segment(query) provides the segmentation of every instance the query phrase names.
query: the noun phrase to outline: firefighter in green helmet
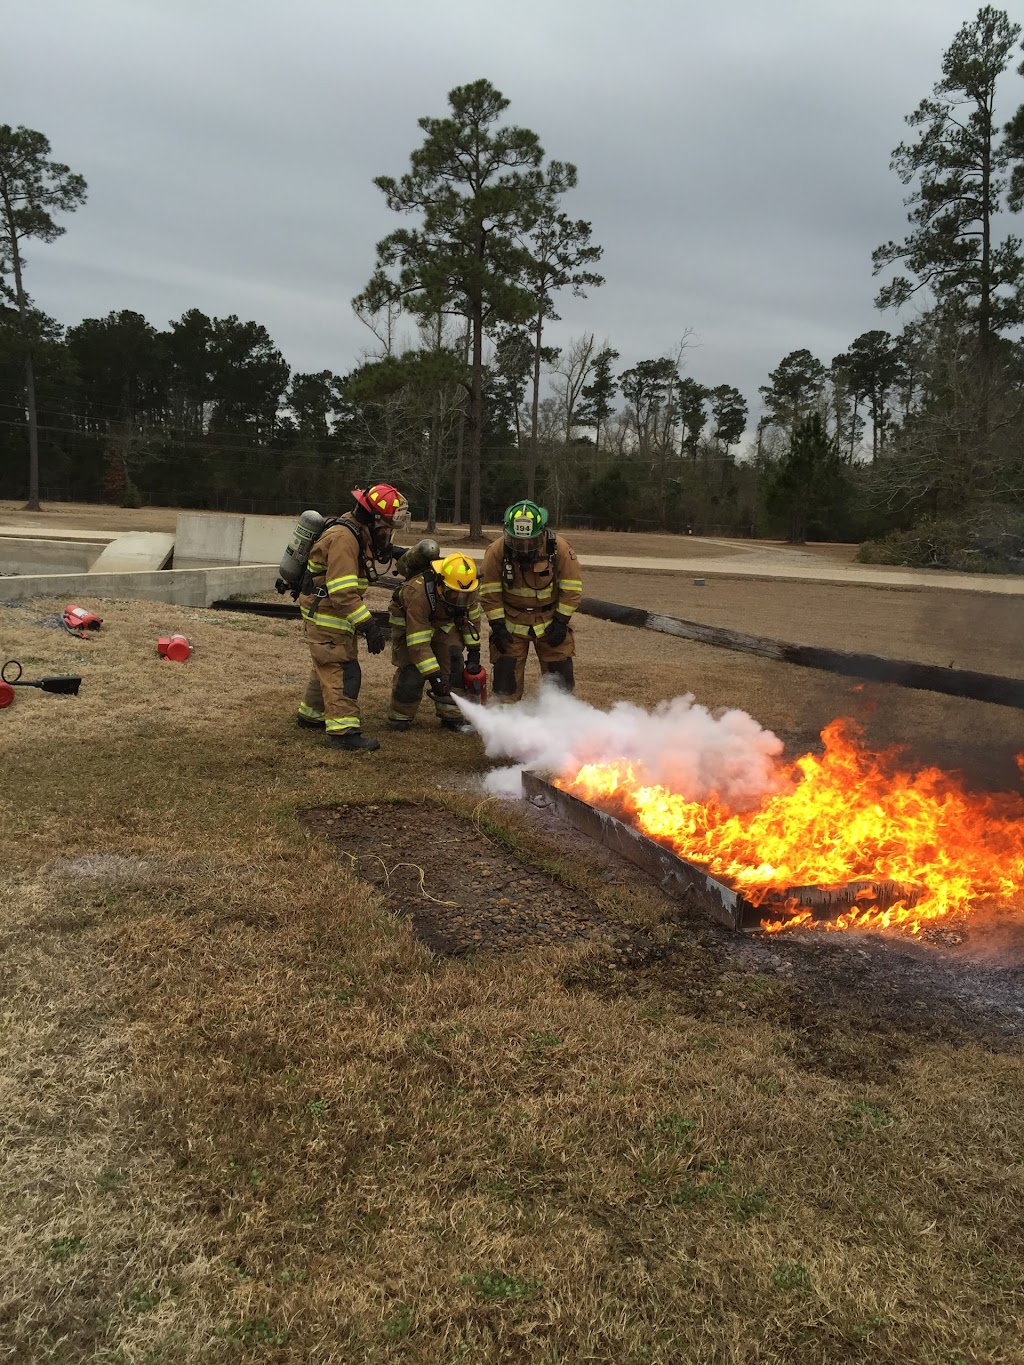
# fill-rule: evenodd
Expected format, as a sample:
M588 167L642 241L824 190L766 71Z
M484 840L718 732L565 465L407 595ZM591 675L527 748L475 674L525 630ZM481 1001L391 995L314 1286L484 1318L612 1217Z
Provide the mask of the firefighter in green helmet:
M480 589L482 610L489 622L493 693L501 702L515 702L522 698L526 663L532 641L543 674L556 676L569 691L574 689L575 640L571 622L582 597L582 576L579 562L570 542L549 527L547 510L526 499L513 503L505 512L502 536L492 542L485 552Z

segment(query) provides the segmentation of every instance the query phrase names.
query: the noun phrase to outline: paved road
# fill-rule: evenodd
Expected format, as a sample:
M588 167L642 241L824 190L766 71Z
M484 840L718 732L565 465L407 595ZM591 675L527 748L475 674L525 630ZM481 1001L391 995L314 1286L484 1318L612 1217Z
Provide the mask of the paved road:
M928 570L846 563L796 548L737 547L733 542L709 541L716 553L702 557L695 537L694 553L683 558L627 557L579 553L583 567L675 572L706 576L746 577L766 579L794 579L824 583L843 583L883 587L950 589L1024 596L1024 576L958 573L941 570ZM472 557L481 551L470 548L445 547L445 553L458 551ZM727 546L733 553L722 555L721 546Z
M848 563L796 547L766 546L755 543L748 545L733 541L693 537L693 553L679 558L616 556L582 553L578 556L583 567L687 573L692 575L801 580L822 583L844 583L881 587L946 589L1024 596L1024 575L973 574ZM32 523L30 534L23 525L0 525L0 536L27 536L37 539L101 541L116 539L123 532L73 529ZM458 552L480 559L481 548L444 545L444 553Z

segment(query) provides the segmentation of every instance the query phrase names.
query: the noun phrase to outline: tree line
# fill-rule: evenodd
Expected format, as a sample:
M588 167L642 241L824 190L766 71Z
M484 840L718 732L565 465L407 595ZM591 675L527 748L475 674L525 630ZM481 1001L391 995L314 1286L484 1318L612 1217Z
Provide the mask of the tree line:
M877 557L918 554L926 562L1012 561L1024 552L1024 354L1016 334L1024 319L1024 257L1005 215L1024 206L1024 107L1002 128L994 110L1021 33L1004 12L987 6L961 28L943 58L941 78L907 120L914 135L894 150L892 166L908 189L908 236L874 252L874 271L890 275L875 301L882 310L915 303L917 316L898 333L870 329L829 361L801 348L783 357L759 391L762 409L750 442L747 399L731 384L703 385L687 374L688 328L671 352L622 367L610 340L586 331L558 349L548 343L559 293L585 295L603 285L592 227L563 207L578 181L575 165L547 158L535 132L502 122L509 102L484 79L449 92L447 116L419 120L423 136L404 174L375 181L402 224L377 244L375 267L352 307L367 329L366 354L345 374L293 372L262 324L189 311L162 332L137 313L121 311L65 328L33 307L25 286L23 245L29 238L51 241L64 230L57 218L85 202L85 181L51 159L45 136L0 126L0 451L0 494L38 501L40 488L63 497L273 510L338 505L354 482L380 471L401 482L427 520L468 521L472 535L523 491L546 502L562 524L875 541Z

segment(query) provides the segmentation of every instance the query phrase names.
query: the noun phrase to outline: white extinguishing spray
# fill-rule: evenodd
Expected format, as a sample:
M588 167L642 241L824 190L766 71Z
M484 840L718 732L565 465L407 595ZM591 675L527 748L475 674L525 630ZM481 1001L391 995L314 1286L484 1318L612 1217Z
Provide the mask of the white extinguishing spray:
M326 519L315 510L306 510L299 517L279 563L279 576L275 585L279 593L291 592L294 599L298 597L312 544L319 538L326 525Z

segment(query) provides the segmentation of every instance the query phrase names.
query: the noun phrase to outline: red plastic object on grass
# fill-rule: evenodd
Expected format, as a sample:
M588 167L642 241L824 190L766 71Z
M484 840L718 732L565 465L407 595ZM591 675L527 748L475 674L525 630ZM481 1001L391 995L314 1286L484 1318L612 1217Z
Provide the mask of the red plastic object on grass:
M15 698L14 687L5 681L0 680L0 710L12 704Z
M186 661L191 655L193 647L189 639L179 634L159 638L157 644L158 652L165 658L175 661Z

